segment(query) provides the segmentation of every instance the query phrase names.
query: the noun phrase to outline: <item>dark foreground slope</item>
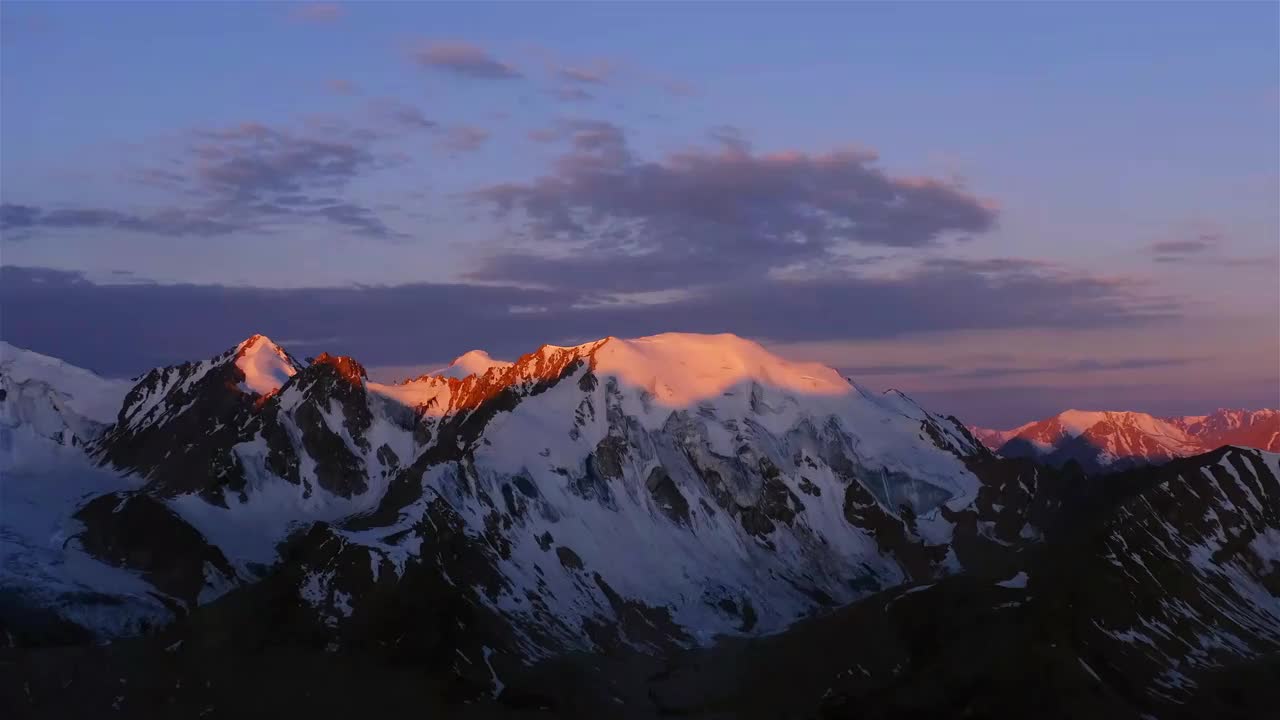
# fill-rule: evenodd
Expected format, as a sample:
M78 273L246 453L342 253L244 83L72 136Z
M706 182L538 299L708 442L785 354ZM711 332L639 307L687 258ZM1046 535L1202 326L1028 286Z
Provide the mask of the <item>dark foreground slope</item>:
M390 629L338 646L289 607L287 591L275 598L271 580L231 593L158 636L107 645L9 649L0 654L0 697L9 717L159 717L375 717L394 713L444 717L564 717L827 718L982 717L1252 718L1268 716L1280 703L1280 489L1276 455L1226 448L1165 466L1112 477L1091 504L1077 502L1044 545L1005 557L992 570L884 591L766 637L726 639L712 647L650 656L628 650L564 656L526 666L496 655L460 666L484 668L486 677L459 675L447 654L474 652L448 635L450 626L500 627L500 620L435 602L448 596L428 585L398 595L405 607L383 606ZM1007 492L990 498L997 507L1015 497Z

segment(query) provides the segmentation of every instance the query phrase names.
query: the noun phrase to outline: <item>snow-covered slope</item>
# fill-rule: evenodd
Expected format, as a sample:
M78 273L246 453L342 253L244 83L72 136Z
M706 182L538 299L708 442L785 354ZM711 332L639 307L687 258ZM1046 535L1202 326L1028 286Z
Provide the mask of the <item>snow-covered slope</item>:
M1280 413L1275 410L1220 410L1210 415L1161 418L1138 412L1102 412L1069 410L1053 417L1005 431L970 428L988 447L1010 457L1033 457L1056 465L1074 459L1088 469L1117 469L1137 464L1156 463L1207 452L1227 444L1269 450L1280 450Z
M89 371L69 365L57 359L22 349L0 340L0 469L28 462L44 462L46 454L62 447L80 447L97 437L115 418L122 400L132 384L127 381L104 379Z
M945 543L950 529L937 513L944 502L962 506L973 497L978 483L953 448L938 447L922 428L940 421L897 397L862 393L827 367L789 363L738 337L666 335L635 340L609 339L572 348L546 346L508 369L442 390L422 421L449 441L443 448L450 461L418 464L406 480L426 487L415 502L396 508L397 520L378 533L399 536L416 524L436 497L445 499L477 533L504 527L496 565L516 590L491 599L507 615L546 613L574 624L609 615L609 592L669 611L674 624L710 634L744 627L777 628L813 607L815 595L842 602L874 588L903 581L910 571L879 547L873 531L850 522L860 506L908 507L919 516L920 542ZM468 420L487 414L490 403L514 406L490 416L477 436L464 431ZM370 547L389 558L398 555L399 548L375 543ZM586 643L581 630L568 626L565 641ZM529 590L537 592L542 609L527 607Z
M990 455L955 419L935 417L899 393L872 394L818 364L788 362L739 337L670 334L631 340L609 338L573 347L545 346L509 364L472 351L442 371L397 384L372 383L354 360L323 355L307 366L259 335L208 361L153 370L128 394L117 425L93 448L97 459L146 481L145 489L198 531L245 580L278 560L282 541L295 544L291 557L313 557L297 580L297 596L332 628L374 607L370 588L420 575L482 577L463 593L477 606L515 626L523 649L597 646L614 642L647 647L705 642L717 633L774 630L821 605L843 602L905 580L955 572L963 565L951 548L958 513L970 512L982 482L968 465ZM469 552L440 549L442 527L452 527Z
M152 594L155 589L137 573L103 564L84 551L78 537L85 527L72 516L85 501L105 493L135 489L139 483L93 465L83 451L113 421L132 382L106 379L53 358L0 342L0 589L0 624L28 640L69 639L64 621L106 636L133 634L171 618L170 610Z
M494 368L501 370L508 367L513 363L494 359L485 351L477 349L463 354L446 366L427 374L427 375L460 379L472 375L480 375Z

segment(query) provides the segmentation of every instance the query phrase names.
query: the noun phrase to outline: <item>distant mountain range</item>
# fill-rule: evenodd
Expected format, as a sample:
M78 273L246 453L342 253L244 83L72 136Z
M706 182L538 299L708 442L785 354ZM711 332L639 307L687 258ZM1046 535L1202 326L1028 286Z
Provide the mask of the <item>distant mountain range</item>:
M210 358L150 370L132 381L107 380L49 357L0 343L0 660L0 707L18 707L18 717L339 717L426 714L455 717L738 717L1221 717L1271 706L1259 678L1280 651L1280 455L1221 443L1275 444L1274 411L1160 420L1136 413L1068 413L985 440L1001 447L996 455L956 418L930 413L900 392L874 393L820 364L790 362L733 335L667 334L540 348L508 363L474 350L441 369L394 384L372 382L358 360L325 354L303 360L258 334Z
M1072 459L1088 470L1116 469L1161 462L1207 452L1229 444L1280 453L1280 411L1273 409L1250 410L1220 409L1208 415L1161 417L1131 411L1089 411L1071 410L1009 430L995 430L973 426L969 428L984 445L1006 457L1029 457L1059 467Z

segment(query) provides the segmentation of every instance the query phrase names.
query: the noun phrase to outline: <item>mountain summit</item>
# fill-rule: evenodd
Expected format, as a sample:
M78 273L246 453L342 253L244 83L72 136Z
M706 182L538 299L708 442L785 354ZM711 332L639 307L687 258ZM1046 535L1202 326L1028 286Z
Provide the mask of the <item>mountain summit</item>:
M1057 466L1074 459L1089 470L1118 469L1135 465L1157 463L1210 451L1225 445L1249 447L1275 452L1280 450L1280 411L1269 409L1252 411L1246 410L1220 409L1209 415L1160 417L1138 412L1068 410L1054 416L1006 431L970 428L989 448L1009 457L1031 457Z
M254 335L236 346L234 364L245 377L238 388L261 395L267 395L280 389L301 367L299 363L281 348L264 335Z

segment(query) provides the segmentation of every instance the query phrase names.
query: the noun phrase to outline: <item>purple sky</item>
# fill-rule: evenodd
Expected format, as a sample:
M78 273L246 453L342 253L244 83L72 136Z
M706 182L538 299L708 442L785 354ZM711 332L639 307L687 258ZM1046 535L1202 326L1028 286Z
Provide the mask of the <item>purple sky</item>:
M115 376L214 352L261 331L303 356L325 351L354 354L383 378L439 364L475 346L507 358L552 343L670 331L738 332L791 357L825 361L871 387L896 387L973 423L1009 426L1070 407L1195 414L1221 406L1280 406L1280 7L1272 3L1206 4L540 4L4 3L0 19L0 337Z

